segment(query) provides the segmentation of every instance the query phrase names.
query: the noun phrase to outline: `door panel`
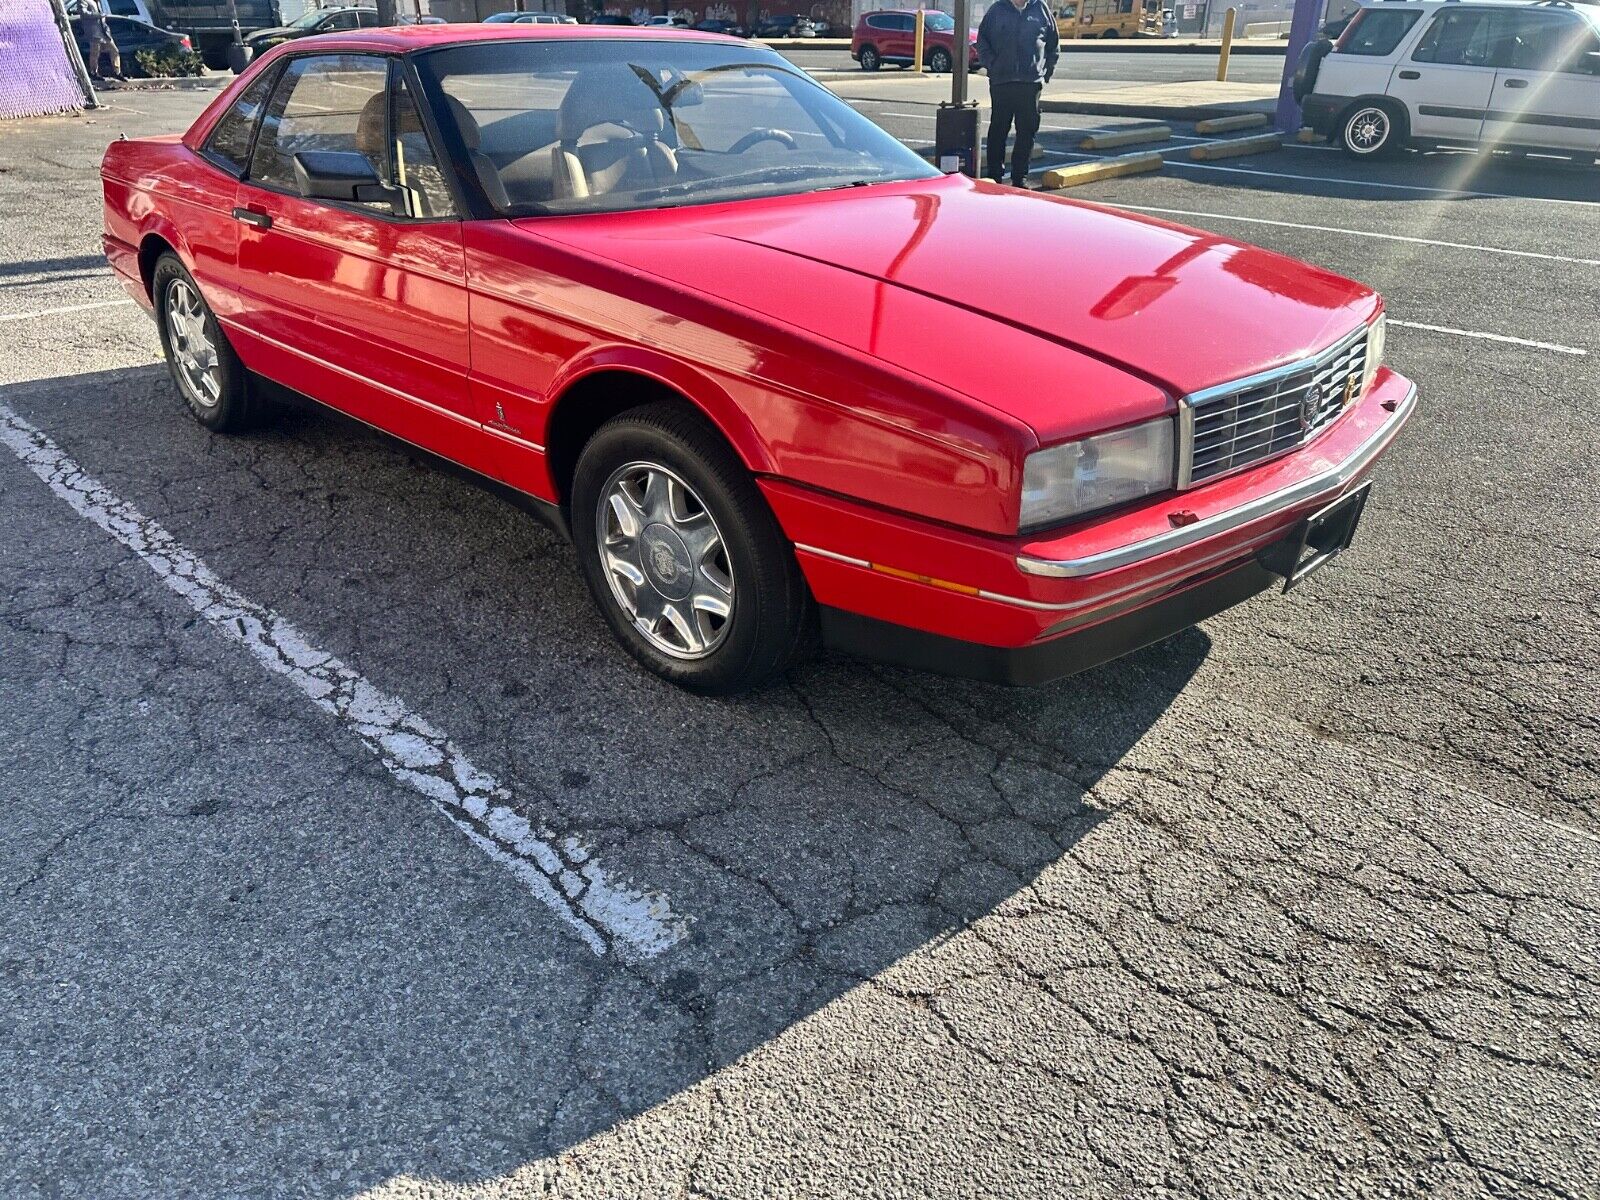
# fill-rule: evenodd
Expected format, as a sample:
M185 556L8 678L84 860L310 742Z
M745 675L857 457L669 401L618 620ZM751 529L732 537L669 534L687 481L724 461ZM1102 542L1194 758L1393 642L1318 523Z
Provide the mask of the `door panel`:
M1412 132L1418 136L1470 141L1477 141L1495 81L1495 71L1490 59L1491 9L1446 8L1433 18L1408 59L1400 61L1389 84L1388 94L1403 101L1409 110Z
M471 465L482 455L482 433L466 382L468 362L467 303L461 224L456 220L412 220L395 216L390 202L363 205L308 199L291 192L294 153L313 150L363 154L380 180L394 180L388 117L388 61L376 55L325 55L297 58L286 68L265 113L247 178L237 185L239 326L250 348L239 347L247 366L419 445Z
M1497 77L1484 127L1485 140L1585 152L1600 150L1600 65L1600 39L1586 21L1572 14L1552 9L1512 10L1501 15L1496 45Z

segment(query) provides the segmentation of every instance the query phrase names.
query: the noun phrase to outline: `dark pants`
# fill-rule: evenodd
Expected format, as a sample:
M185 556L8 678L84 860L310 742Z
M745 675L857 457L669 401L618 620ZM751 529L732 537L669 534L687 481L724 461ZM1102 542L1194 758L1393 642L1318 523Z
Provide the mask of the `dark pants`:
M1010 82L990 85L992 115L987 135L986 176L997 181L1002 180L1006 142L1014 121L1017 130L1011 163L1011 181L1014 186L1022 186L1029 172L1033 145L1040 123L1040 99L1042 84Z

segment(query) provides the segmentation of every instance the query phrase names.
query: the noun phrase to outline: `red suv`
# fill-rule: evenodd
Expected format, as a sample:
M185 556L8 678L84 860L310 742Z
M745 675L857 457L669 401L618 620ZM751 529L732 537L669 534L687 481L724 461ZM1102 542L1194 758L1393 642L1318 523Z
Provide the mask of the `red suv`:
M875 71L885 62L907 67L914 63L916 10L882 10L864 14L857 22L852 40L851 55L865 71ZM955 50L955 27L951 15L930 9L925 11L924 64L931 71L942 73L952 70ZM977 70L976 31L968 30L968 60L970 69Z

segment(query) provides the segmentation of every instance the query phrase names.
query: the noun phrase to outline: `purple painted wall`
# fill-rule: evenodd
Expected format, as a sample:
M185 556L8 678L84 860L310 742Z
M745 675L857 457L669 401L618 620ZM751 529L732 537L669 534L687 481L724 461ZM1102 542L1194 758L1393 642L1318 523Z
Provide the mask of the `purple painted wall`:
M48 0L0 0L0 119L76 110L84 106L85 100L72 67Z

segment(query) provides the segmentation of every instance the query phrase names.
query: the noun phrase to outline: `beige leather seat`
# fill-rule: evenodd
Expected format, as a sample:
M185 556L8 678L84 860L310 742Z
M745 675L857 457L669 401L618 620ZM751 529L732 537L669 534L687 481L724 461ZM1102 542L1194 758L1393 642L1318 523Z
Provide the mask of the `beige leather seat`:
M646 84L627 67L595 67L581 72L569 88L557 113L556 144L552 149L554 194L558 198L579 198L656 187L671 183L677 174L677 156L665 140L665 112Z
M465 144L469 161L492 206L503 210L511 205L498 169L490 156L481 149L481 131L474 117L462 102L451 96L445 96L446 104Z

